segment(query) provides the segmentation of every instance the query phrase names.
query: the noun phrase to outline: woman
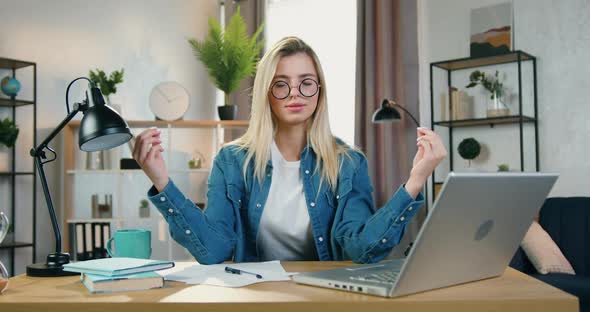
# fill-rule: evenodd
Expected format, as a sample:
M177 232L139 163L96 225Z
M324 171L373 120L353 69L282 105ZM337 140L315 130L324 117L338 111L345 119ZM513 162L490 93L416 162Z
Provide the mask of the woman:
M287 37L275 44L260 61L254 84L250 125L242 137L224 146L215 158L208 182L208 208L203 211L184 195L169 178L162 156L160 133L159 129L147 129L138 136L133 155L154 185L148 192L150 199L169 223L172 237L183 246L203 265L232 260L238 262L272 260L340 260L351 259L356 262L367 263L380 261L398 244L408 222L425 201L419 192L434 169L446 155L446 151L436 133L424 128L418 128L418 148L409 179L381 209L375 210L366 159L362 153L347 146L331 134L328 118L325 80L318 58L311 48L298 38Z

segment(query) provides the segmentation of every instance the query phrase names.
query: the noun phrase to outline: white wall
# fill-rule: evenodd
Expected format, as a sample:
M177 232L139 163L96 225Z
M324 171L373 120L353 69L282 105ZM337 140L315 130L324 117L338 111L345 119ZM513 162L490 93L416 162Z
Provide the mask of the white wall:
M584 157L590 152L587 138L590 131L590 107L587 103L587 91L590 87L590 81L587 77L590 70L590 66L586 60L590 46L590 2L586 0L553 1L549 0L514 0L515 40L514 49L522 50L537 57L539 138L540 171L560 173L560 177L550 196L589 196L587 177L590 172L590 166ZM430 121L429 64L432 62L469 56L470 9L505 2L501 0L419 0L419 41L421 57L421 119ZM505 128L491 129L470 129L467 135L485 138L487 146L491 148L490 159L475 165L485 169L493 169L499 160L492 157L499 154L518 154L518 142ZM496 133L495 137L488 136L490 131ZM459 157L454 163L462 163ZM513 169L519 163L513 163Z
M187 88L191 97L191 105L184 119L212 119L216 118L215 103L215 90L202 66L193 55L186 39L190 37L203 38L208 28L207 22L208 16L218 16L218 0L137 0L115 1L66 0L56 1L32 0L13 1L1 0L0 5L0 56L37 62L38 121L38 140L43 139L65 116L64 97L67 84L74 78L87 75L89 69L98 67L108 72L121 68L125 69L125 82L118 87L118 96L123 105L124 118L129 119L153 119L148 104L149 91L157 83L168 80L178 81ZM39 186L37 209L37 261L42 263L46 254L54 250L54 243L46 207ZM61 167L59 161L47 165L48 178L58 214L61 214ZM31 127L23 124L19 149L24 158L32 143L23 140L31 136ZM23 84L22 97L31 96L30 73L23 73L18 77ZM30 263L30 250L17 250L21 260L17 266L17 273L23 272L25 265ZM70 94L71 101L81 100L85 84L81 82ZM17 235L30 240L30 230L17 225ZM61 148L60 140L56 139L52 145L58 152ZM0 209L4 210L6 198L2 197ZM30 220L27 215L20 220Z
M319 57L327 82L327 93L330 123L333 134L339 137L349 144L354 146L354 124L356 52L356 0L270 0L267 11L266 24L266 40L267 48L285 36L298 36L311 46Z

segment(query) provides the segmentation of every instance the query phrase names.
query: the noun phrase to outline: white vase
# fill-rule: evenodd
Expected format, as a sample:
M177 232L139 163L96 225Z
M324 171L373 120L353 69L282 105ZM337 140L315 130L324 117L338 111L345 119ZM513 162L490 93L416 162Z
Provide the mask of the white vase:
M489 99L487 110L487 118L496 117L509 116L510 112L508 108L504 103L504 100L502 96L498 96L497 94L494 94L490 100Z

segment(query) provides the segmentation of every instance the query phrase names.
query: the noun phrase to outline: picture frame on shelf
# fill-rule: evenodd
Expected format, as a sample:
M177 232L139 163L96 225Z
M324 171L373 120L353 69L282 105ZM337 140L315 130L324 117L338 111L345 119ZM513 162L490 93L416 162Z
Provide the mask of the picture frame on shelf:
M511 1L494 5L472 9L470 16L470 58L483 57L503 54L511 52L513 48L513 7Z

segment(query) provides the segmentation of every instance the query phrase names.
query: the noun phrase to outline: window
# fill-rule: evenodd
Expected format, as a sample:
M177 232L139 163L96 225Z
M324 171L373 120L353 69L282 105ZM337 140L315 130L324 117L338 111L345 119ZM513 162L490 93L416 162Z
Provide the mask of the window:
M354 141L355 74L356 62L356 0L269 0L266 15L266 45L270 46L285 36L296 36L302 39L313 48L319 58L326 77L329 118L333 133L347 143L353 145Z

